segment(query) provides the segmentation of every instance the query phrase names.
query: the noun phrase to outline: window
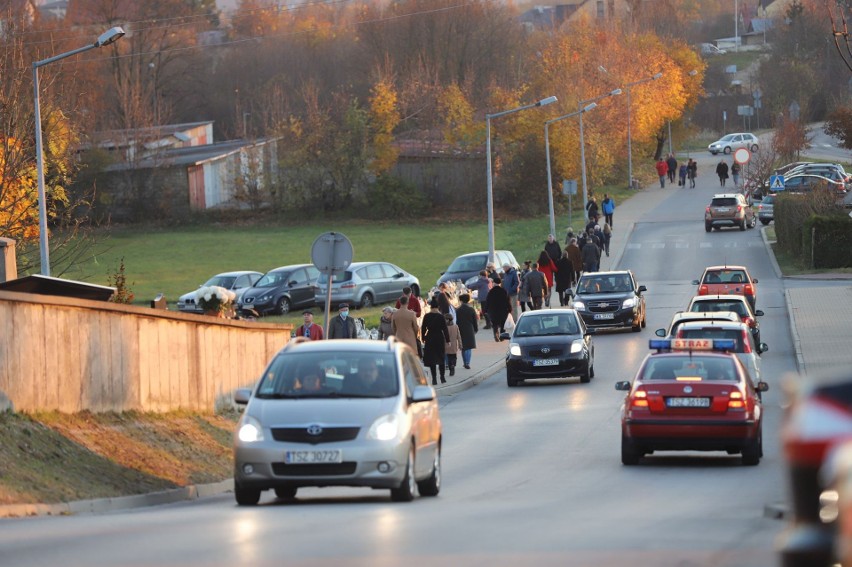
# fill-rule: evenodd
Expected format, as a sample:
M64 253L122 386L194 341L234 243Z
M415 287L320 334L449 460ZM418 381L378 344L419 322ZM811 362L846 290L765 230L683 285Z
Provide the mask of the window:
M383 279L386 277L383 272L382 268L380 264L372 264L365 267L366 273L366 279L373 280ZM363 278L363 274L359 273Z
M307 274L304 269L300 269L293 272L289 278L288 282L291 281L295 281L297 285L307 283Z
M605 16L605 11L604 4L603 0L597 0L596 5L597 13L596 15L598 19L603 19Z

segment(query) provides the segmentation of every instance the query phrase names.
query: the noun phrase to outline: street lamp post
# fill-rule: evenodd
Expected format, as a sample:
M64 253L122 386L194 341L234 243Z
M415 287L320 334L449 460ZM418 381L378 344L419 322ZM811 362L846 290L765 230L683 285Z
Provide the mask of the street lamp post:
M42 135L40 106L38 68L62 59L96 48L111 44L123 36L126 32L120 27L113 27L100 35L94 43L86 46L39 61L33 62L32 66L33 70L35 117L35 136L37 167L37 179L39 218L40 252L41 275L50 276L50 267L47 226L47 211L44 182L44 169L42 145Z
M545 138L546 150L547 172L548 197L550 229L550 234L556 235L552 183L550 154L549 147L549 125L558 121L582 114L595 108L598 105L593 101L592 103L574 112L549 120L545 122Z
M486 145L487 178L487 204L488 226L488 237L489 251L488 262L496 262L495 249L494 224L493 201L493 190L491 158L490 123L491 119L503 116L531 108L544 106L558 101L556 96L550 96L535 103L523 106L513 109L492 114L486 114L486 134L487 138Z
M584 130L583 116L581 112L579 119L580 148L581 158L581 173L583 192L583 204L588 203L587 174L585 156ZM618 88L608 93L588 100L580 101L579 105L581 108L584 104L597 101L607 97L619 95L622 93L622 89ZM584 207L584 217L587 221L587 212Z
M628 188L632 188L633 184L632 183L633 178L632 171L632 151L631 128L631 102L630 97L631 87L641 84L656 80L662 77L663 73L659 71L658 73L650 77L630 83L625 85L625 89L627 97L627 132L628 154Z

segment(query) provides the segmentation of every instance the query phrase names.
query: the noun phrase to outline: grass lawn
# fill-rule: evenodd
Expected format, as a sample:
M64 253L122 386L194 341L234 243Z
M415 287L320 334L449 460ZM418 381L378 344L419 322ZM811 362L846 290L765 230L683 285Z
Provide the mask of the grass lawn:
M90 259L73 267L63 277L107 285L109 276L116 273L123 257L127 284L135 296L134 304L146 305L161 292L173 310L179 296L195 289L216 273L235 270L254 270L262 272L284 265L310 262L311 245L320 234L330 231L342 232L353 244L355 261L390 261L419 278L424 296L456 255L488 249L486 218L483 211L482 217L472 220L449 218L417 222L373 222L369 221L321 222L299 221L280 226L262 225L219 225L180 227L173 229L132 227L115 229L98 244ZM537 258L549 231L548 214L531 219L499 220L495 222L495 248L511 250L519 261ZM557 241L563 242L568 225L567 204L561 212L557 207ZM581 197L573 199L573 219L570 224L577 231L583 228ZM605 190L619 203L631 195L628 190L608 188L599 190L599 203ZM368 326L376 326L381 308L373 308L356 313L365 318ZM301 314L292 314L285 317L269 317L264 320L301 323Z

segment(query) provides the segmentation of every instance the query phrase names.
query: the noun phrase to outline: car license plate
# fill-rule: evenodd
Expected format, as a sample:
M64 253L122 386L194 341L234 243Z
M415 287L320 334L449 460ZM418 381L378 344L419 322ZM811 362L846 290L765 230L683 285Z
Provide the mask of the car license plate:
M551 366L558 365L559 363L558 359L537 359L533 361L533 366Z
M671 397L666 399L666 403L668 407L684 407L688 408L692 407L705 408L710 407L710 398L704 397Z
M304 464L327 463L342 463L342 450L317 450L315 451L289 451L285 452L285 464Z
M730 212L730 209L726 207L721 207L716 209L716 211L719 213L726 213Z
M614 314L612 313L598 313L594 314L594 320L599 320L614 319Z

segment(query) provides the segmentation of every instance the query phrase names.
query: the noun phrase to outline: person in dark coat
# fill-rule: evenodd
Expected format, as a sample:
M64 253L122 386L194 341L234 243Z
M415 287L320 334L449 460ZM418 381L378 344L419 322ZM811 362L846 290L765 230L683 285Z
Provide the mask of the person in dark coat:
M687 165L687 176L689 180L690 184L690 188L695 188L695 180L697 176L697 162L690 158Z
M329 328L328 339L353 339L357 338L357 328L354 320L349 315L349 305L345 303L339 304L339 315L331 319L329 323Z
M490 290L486 298L485 307L491 321L492 329L494 333L495 341L500 342L500 334L504 332L504 326L511 309L508 292L500 285L501 281L495 281L496 285Z
M729 168L727 164L724 160L720 160L720 161L716 168L716 172L719 178L721 187L725 187L728 174Z
M555 239L554 235L550 234L544 246L544 249L550 257L554 263L558 261L561 256L561 248L559 244Z
M537 310L542 308L542 303L544 298L549 292L548 284L546 276L539 269L538 263L533 263L532 268L525 278L532 303L532 310Z
M559 259L556 263L558 270L555 275L555 283L561 306L567 306L570 302L570 293L574 284L574 273L573 264L568 256L568 252L564 251Z
M667 169L668 179L670 183L674 183L678 167L678 163L674 155L670 153L666 161Z
M599 215L599 208L596 199L593 195L586 204L585 208L587 212L587 216L588 220L596 222Z
M470 369L472 350L476 348L476 334L479 330L477 312L469 305L470 299L470 295L465 293L459 296L460 305L456 311L456 317L462 344L462 360L465 369Z
M565 250L566 250L574 268L574 280L578 282L583 267L580 249L576 238L572 238Z
M424 342L424 349L423 362L430 370L433 385L437 384L437 366L440 370L441 383L445 383L445 345L450 339L446 321L439 309L438 302L433 299L430 303L430 311L424 315L421 327L421 336Z
M581 252L584 272L594 272L598 271L598 267L600 262L601 250L598 239L590 232L588 236L586 244L582 247Z

